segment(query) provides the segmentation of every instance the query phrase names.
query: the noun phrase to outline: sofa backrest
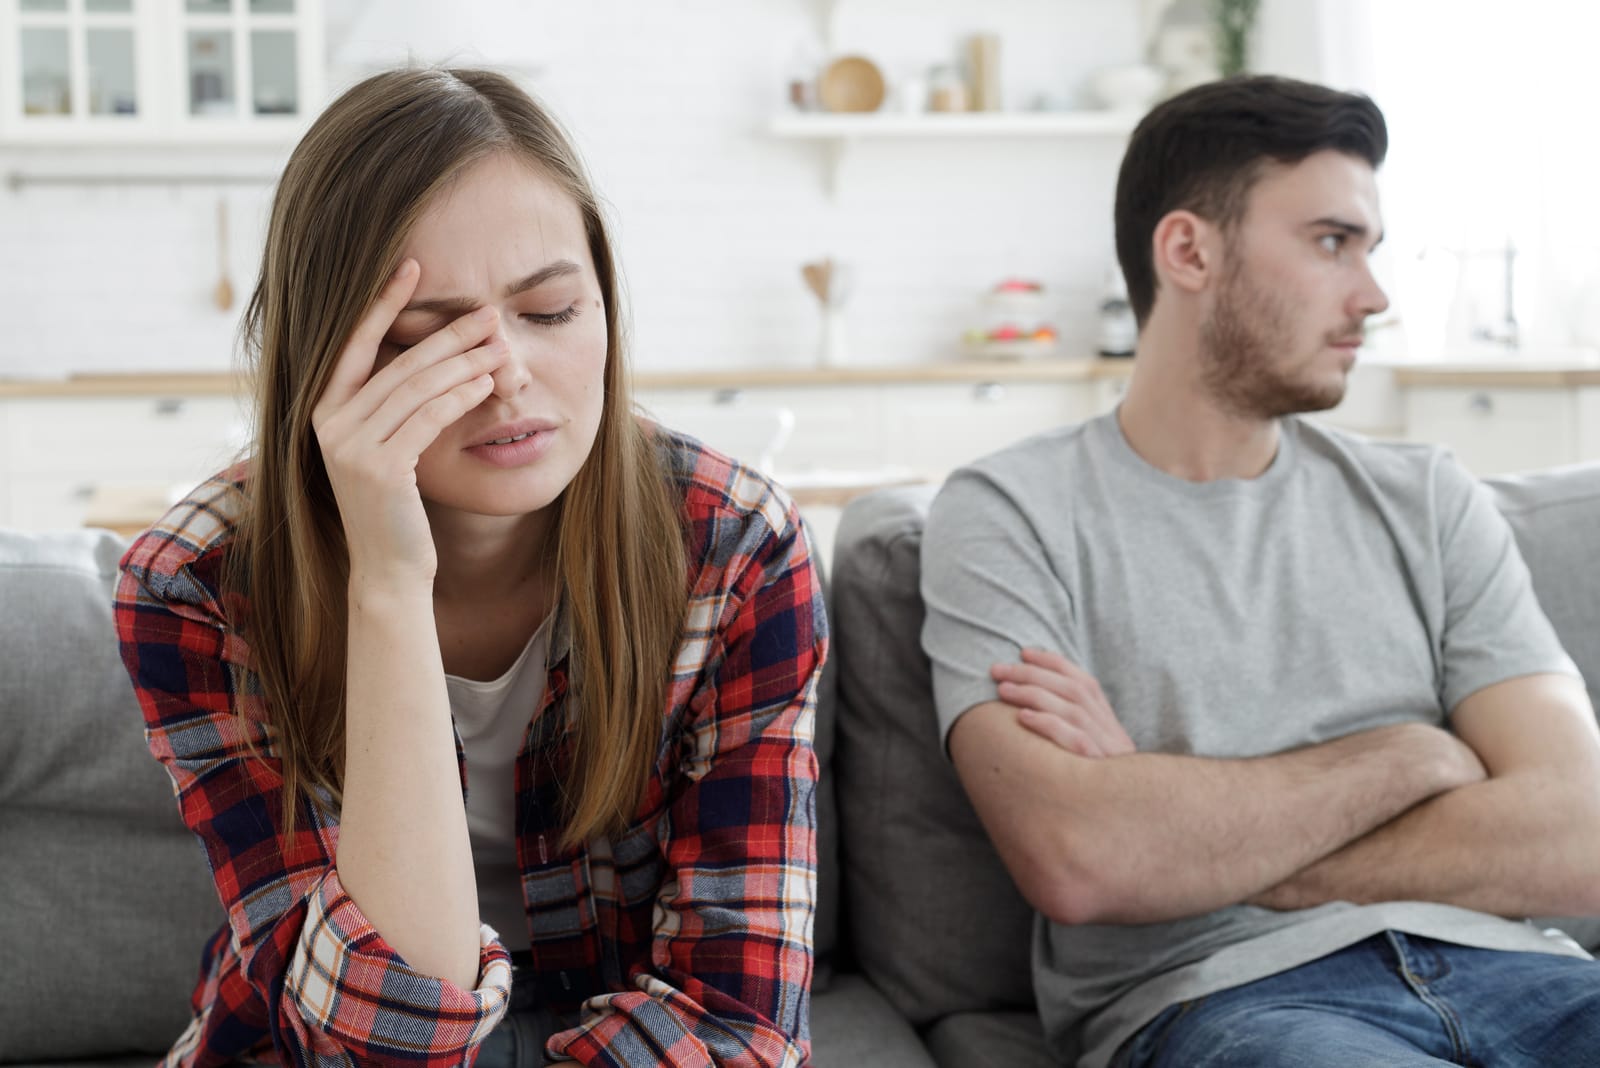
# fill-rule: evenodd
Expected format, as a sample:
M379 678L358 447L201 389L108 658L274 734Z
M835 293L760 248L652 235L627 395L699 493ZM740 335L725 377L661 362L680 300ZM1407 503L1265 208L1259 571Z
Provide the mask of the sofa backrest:
M841 823L845 925L861 969L914 1024L924 1025L954 1013L1033 1005L1029 963L1032 913L996 856L939 743L926 656L919 645L924 609L919 590L919 554L923 526L936 486L879 490L853 501L841 517L834 549L831 620L837 669L837 736L833 762ZM1510 523L1531 570L1537 595L1600 702L1600 463L1490 481L1493 496ZM1588 945L1600 944L1600 921L1563 924Z
M107 531L34 534L0 531L0 817L0 959L0 1062L100 1057L120 1053L164 1053L186 1024L202 946L223 920L201 847L179 820L168 779L145 747L140 710L118 654L111 614L112 592L123 541Z

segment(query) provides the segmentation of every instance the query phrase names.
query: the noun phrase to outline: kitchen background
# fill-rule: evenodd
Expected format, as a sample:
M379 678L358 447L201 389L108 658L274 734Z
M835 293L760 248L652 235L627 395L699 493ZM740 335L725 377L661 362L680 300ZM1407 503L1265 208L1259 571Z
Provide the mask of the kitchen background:
M789 416L766 439L792 434L786 478L846 484L839 472L906 470L884 439L949 413L920 388L939 373L975 398L1038 380L1089 392L1033 410L1044 423L1113 404L1123 369L1087 363L1117 334L1110 214L1116 165L1145 93L1205 74L1215 35L1218 0L496 0L444 5L416 0L0 0L0 380L231 370L238 314L252 283L274 175L308 116L355 78L409 56L495 64L515 74L569 125L612 212L631 308L633 359L647 398L716 434L735 390ZM1249 39L1249 68L1369 90L1389 114L1393 150L1380 179L1389 231L1381 267L1395 306L1369 338L1368 364L1387 369L1462 363L1561 392L1560 448L1482 453L1480 470L1600 453L1591 413L1600 382L1589 346L1600 341L1600 217L1593 209L1597 149L1585 133L1595 98L1585 51L1600 34L1600 12L1552 0L1261 0ZM1470 389L1469 408L1506 379L1421 378L1388 372L1355 390L1348 424L1414 436L1481 438L1470 415L1421 427L1405 388ZM866 57L883 79L882 104L871 117L819 113L817 72L846 55ZM0 476L14 488L0 523L77 513L32 510L16 481L57 476L17 461L39 451L0 409ZM1024 359L974 362L974 343L1002 321L1024 320L1022 336L998 347ZM824 346L824 312L801 265L833 260L832 348ZM985 67L997 114L923 117L929 102L984 95ZM871 71L844 69L831 85L834 106L877 99ZM877 441L794 451L827 427L885 426ZM133 113L54 118L76 88L79 110ZM858 389L808 412L823 386ZM1008 279L1039 284L995 301L994 287ZM1551 422L1547 413L1527 417L1505 440ZM1519 393L1491 412L1504 430ZM997 434L1032 428L1007 414ZM235 95L246 101L243 119L226 114ZM975 65L973 35L989 48Z

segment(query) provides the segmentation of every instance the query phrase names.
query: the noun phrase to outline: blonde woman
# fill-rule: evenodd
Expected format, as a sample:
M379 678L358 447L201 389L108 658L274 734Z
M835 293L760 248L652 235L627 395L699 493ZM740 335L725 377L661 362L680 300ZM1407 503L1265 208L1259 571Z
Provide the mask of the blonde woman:
M254 371L256 433L246 460L200 487L127 552L116 603L119 634L154 753L172 776L182 816L204 844L228 922L205 949L193 1020L166 1063L398 1064L797 1065L805 1062L815 879L813 693L827 643L818 587L794 507L759 475L632 413L619 323L616 268L594 194L564 134L534 102L501 75L471 70L399 70L363 81L330 105L296 148L277 188L261 271L244 324Z

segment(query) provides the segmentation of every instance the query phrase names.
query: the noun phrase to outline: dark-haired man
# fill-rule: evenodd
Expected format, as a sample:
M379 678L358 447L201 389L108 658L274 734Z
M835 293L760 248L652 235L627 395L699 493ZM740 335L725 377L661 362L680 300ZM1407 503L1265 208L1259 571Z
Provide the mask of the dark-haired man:
M1368 260L1383 234L1374 175L1388 147L1383 116L1367 98L1277 78L1241 78L1199 87L1156 107L1133 134L1118 181L1117 248L1141 330L1133 378L1117 412L1019 444L954 474L933 506L923 544L925 635L948 752L1003 860L1041 916L1035 943L1035 987L1051 1048L1081 1066L1600 1065L1600 967L1574 943L1517 917L1600 914L1600 736L1582 682L1539 608L1510 532L1478 484L1439 449L1365 441L1298 418L1339 403L1368 318L1387 307Z

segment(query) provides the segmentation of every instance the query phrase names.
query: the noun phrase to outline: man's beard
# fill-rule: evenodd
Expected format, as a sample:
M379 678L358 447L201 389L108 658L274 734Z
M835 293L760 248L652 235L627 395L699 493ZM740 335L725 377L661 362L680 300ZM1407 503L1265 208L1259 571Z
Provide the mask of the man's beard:
M1345 394L1345 379L1322 383L1280 364L1285 349L1292 343L1294 311L1283 299L1246 280L1240 261L1234 257L1220 286L1216 303L1200 330L1200 353L1203 385L1225 410L1237 416L1268 419L1297 413L1323 411L1337 406ZM1361 324L1355 323L1348 332L1358 332Z

